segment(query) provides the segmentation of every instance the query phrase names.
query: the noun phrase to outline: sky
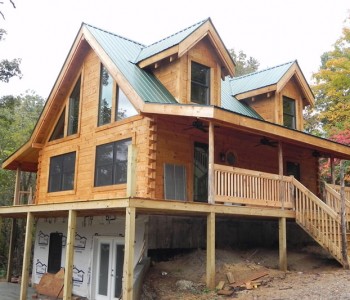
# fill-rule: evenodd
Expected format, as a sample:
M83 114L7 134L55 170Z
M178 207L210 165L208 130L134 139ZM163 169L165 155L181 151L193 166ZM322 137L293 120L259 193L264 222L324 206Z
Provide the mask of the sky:
M228 49L240 50L260 61L260 70L297 59L306 78L311 84L311 75L319 69L321 55L325 52L331 50L334 43L341 35L344 22L349 15L350 0L291 0L179 0L175 1L145 0L14 0L16 10L11 5L9 0L3 0L4 4L0 4L0 9L5 16L5 20L0 18L0 27L7 31L6 41L0 41L0 59L22 58L21 69L24 76L21 80L14 78L8 83L0 83L0 96L21 94L28 90L33 90L39 95L46 99L53 87L82 22L90 24L147 45L155 42L200 21L210 17L221 38Z

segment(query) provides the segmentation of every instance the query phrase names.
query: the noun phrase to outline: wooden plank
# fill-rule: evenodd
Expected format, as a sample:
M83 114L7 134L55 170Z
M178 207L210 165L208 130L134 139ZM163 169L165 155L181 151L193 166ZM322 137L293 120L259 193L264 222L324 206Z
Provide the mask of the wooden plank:
M20 299L22 300L26 300L27 298L27 289L29 284L30 262L31 254L33 231L34 217L32 213L28 212L27 214L26 229L25 239L24 250L23 258L22 275L20 291Z
M206 264L206 284L209 289L214 289L215 287L215 213L209 213L207 216L207 243Z
M231 284L235 282L234 276L233 276L232 272L227 272L226 275L227 278L229 283Z
M286 229L286 218L279 218L279 262L280 270L281 270L285 272L287 271L287 248Z
M244 285L248 282L255 281L255 280L265 276L269 274L267 271L263 270L259 270L257 271L253 271L246 275L245 276L244 278L232 284L229 285L232 287L241 287L239 286Z
M133 207L126 207L125 230L125 246L124 255L123 278L123 299L133 299L133 288L134 266L134 255L135 233L135 221L136 209Z
M217 284L216 289L218 290L222 290L225 284L225 281L221 281Z
M64 285L63 294L65 299L69 300L72 299L72 292L73 284L72 280L73 276L73 268L74 250L74 246L76 230L77 212L74 210L69 210L68 221L67 236L66 247L65 266Z

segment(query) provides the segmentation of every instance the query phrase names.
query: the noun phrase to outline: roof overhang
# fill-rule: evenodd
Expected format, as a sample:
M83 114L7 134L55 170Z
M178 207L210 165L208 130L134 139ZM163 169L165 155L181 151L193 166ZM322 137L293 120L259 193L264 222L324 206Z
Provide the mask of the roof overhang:
M260 120L242 115L214 106L187 105L171 104L154 104L146 103L141 112L149 114L156 114L202 118L227 127L254 134L263 136L283 142L317 151L325 156L330 156L341 159L350 160L350 147L345 145L341 144L322 138L311 135L300 131L294 130L262 120Z

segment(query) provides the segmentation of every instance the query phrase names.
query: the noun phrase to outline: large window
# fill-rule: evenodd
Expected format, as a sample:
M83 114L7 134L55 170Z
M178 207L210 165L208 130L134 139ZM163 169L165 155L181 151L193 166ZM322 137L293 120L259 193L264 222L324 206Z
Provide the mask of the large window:
M199 64L195 62L191 62L191 101L200 104L210 104L210 68L206 66Z
M76 152L69 153L57 156L51 157L50 162L49 179L49 183L48 192L53 192L70 190L74 189L75 165L76 156Z
M292 129L296 129L296 115L295 100L285 96L283 96L283 125L287 127Z
M79 113L80 93L80 89L81 81L80 76L69 98L68 122L67 136L68 135L76 134L78 130Z
M63 110L60 116L50 137L49 141L51 141L63 138L63 137L75 134L78 132L79 116L80 97L81 81L81 77L79 77L70 95L66 105ZM65 133L66 111L68 115L67 118L68 122L66 131Z
M137 114L137 112L125 94L114 81L112 77L107 70L103 65L101 65L100 86L100 93L98 115L98 126L100 126L111 123L112 120L117 121L133 116Z
M131 139L127 139L101 145L96 147L95 179L95 187L110 185L126 183L127 181L127 175L128 153L128 147L131 143Z

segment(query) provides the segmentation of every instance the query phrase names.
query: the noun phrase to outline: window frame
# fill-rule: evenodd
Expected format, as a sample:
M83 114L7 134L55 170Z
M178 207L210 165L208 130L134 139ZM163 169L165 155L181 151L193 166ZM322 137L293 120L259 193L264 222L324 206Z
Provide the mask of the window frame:
M204 105L210 105L211 101L211 72L211 67L191 59L190 64L190 73L189 71L190 77L190 101L197 104ZM207 72L205 76L206 78L206 82L204 83L199 81L195 81L193 78L193 72L194 66L198 66L202 68L205 68ZM199 87L199 89L206 89L205 94L205 98L203 102L201 101L193 101L198 99L193 99L193 86Z
M49 167L48 185L47 192L50 193L54 193L74 191L75 190L76 180L76 170L77 154L76 150L71 152L65 153L59 155L51 156L49 160ZM63 161L69 157L71 155L75 156L74 157L74 164L73 168L69 172L65 171L64 165L65 161ZM67 175L73 176L73 180L72 185L71 187L67 188L64 187L64 176L68 176ZM59 189L57 189L53 188L52 184L51 184L53 180L57 180L58 175L59 177ZM55 163L59 165L60 165L61 171L56 173L54 172L53 167ZM58 161L54 162L55 159L59 160Z
M109 125L115 122L119 122L124 120L138 115L139 114L137 110L131 102L127 95L124 92L108 71L106 67L101 63L100 66L100 72L99 95L97 113L97 126L98 128ZM102 90L103 86L102 83L102 79L103 69L107 72L112 82L111 98L110 117L108 122L100 123L101 110L101 104ZM120 102L121 104L120 98L122 94L130 104L136 113L124 118L118 118L119 114Z
M297 129L297 114L296 103L295 99L291 98L287 96L283 96L282 99L282 107L283 119L282 121L284 126L291 129ZM285 107L285 103L287 103L288 102L291 107L293 111L290 113L291 112L286 112ZM288 126L286 118L291 119L292 126Z
M94 188L98 188L126 184L127 180L128 163L129 147L132 143L132 137L123 139L104 144L96 145L95 153L94 176ZM122 143L127 143L126 146L127 149L126 154L126 160L123 162L126 166L125 170L125 174L123 174L124 180L122 181L117 181L118 177L120 176L120 172L118 172L118 160L117 162L118 156L118 144ZM107 162L103 164L99 164L98 161L99 149L102 149L102 147L107 147L112 145L112 162ZM108 178L108 182L104 183L99 177L99 172L103 166L108 166L111 165L111 170L109 170L111 178Z
M70 91L69 96L67 97L62 109L59 114L59 118L57 119L54 127L50 133L48 141L50 143L59 141L65 138L74 138L78 136L79 136L80 129L81 115L81 111L82 83L82 73L80 72L75 81L73 87ZM75 133L69 133L69 117L71 109L71 100L70 102L71 97L75 90L79 85L79 95L77 113L77 119L78 117L76 128L77 126L77 129ZM56 130L58 123L61 119L62 117L63 123L63 135L59 137L55 138L53 138L53 136Z

